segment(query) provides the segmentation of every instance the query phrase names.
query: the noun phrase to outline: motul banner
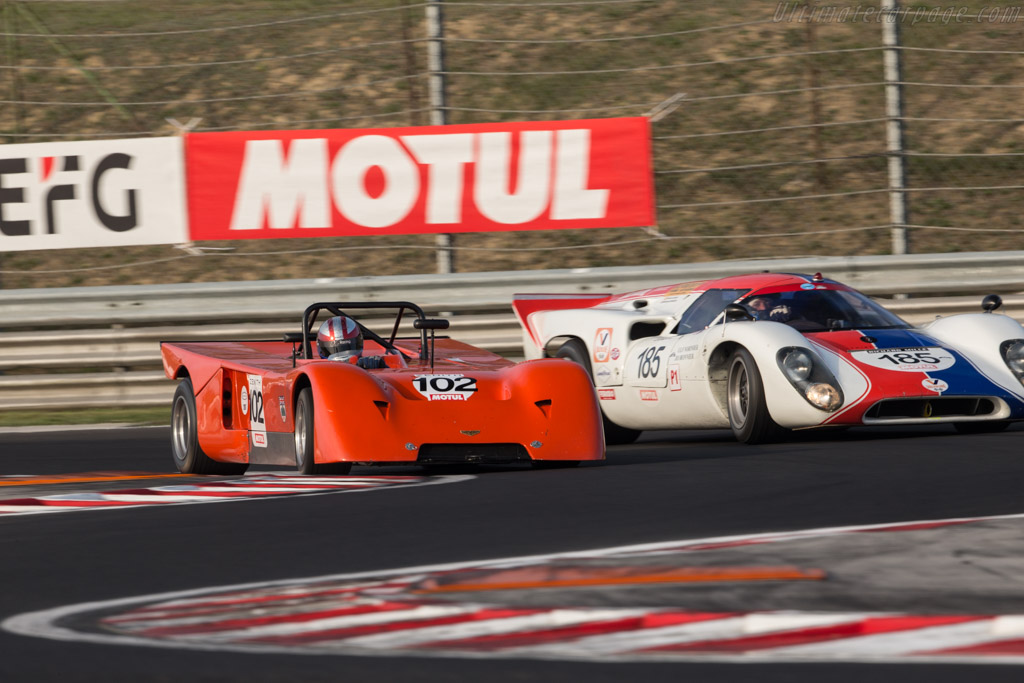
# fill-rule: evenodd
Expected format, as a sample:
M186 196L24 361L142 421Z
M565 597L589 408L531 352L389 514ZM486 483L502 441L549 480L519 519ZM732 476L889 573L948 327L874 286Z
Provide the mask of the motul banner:
M650 226L655 222L648 119L642 118L464 125L377 129L197 133L186 136L186 167L191 240L201 240L521 230Z
M183 144L180 137L127 140L108 140L0 145L0 252L14 251L181 243L187 241L184 178Z

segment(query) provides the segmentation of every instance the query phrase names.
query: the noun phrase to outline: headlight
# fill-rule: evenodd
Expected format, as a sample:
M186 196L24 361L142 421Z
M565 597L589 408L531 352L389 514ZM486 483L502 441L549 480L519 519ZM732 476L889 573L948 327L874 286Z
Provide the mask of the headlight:
M1009 340L1003 343L1001 347L1001 352L1005 362L1018 379L1024 382L1024 340Z
M780 349L777 354L777 362L784 375L798 392L815 408L830 412L837 410L843 404L843 394L836 379L820 359L808 348L792 346ZM1021 340L1021 350L1022 368L1024 368L1024 340Z
M782 358L781 364L784 371L791 382L803 382L809 378L813 369L813 361L811 355L806 350L799 348L791 348Z
M808 384L804 391L804 394L807 400L813 405L821 409L829 411L833 411L838 408L841 402L841 398L836 388L829 384L823 383Z

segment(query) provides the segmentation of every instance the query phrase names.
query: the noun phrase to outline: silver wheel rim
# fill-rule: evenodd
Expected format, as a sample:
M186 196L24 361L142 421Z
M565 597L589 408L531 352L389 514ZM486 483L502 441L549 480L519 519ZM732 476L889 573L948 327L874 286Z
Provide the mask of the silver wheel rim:
M745 424L749 407L749 383L746 365L741 359L736 359L730 371L729 378L728 399L730 419L735 427L742 428Z
M306 419L304 403L300 401L297 407L295 415L295 431L294 435L295 453L296 466L300 469L303 467L305 458L307 437L306 432Z
M180 461L184 461L187 456L191 435L191 422L188 408L186 400L184 396L179 396L175 401L172 413L172 442L175 458Z

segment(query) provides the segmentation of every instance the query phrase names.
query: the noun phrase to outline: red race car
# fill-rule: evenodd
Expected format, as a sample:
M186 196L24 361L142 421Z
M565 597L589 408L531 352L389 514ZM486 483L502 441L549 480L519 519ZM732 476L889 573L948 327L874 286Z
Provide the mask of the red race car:
M419 306L408 302L332 303L311 304L303 313L301 332L288 333L279 341L161 342L165 375L180 381L173 400L171 420L172 453L179 472L203 474L240 474L251 464L292 465L303 474L345 474L353 463L382 464L532 463L537 466L566 466L604 458L604 437L598 404L585 369L561 359L541 359L516 364L490 352L440 336L434 331L448 328L448 320L427 318ZM349 311L388 313L388 331L380 335L349 315ZM418 336L397 337L405 314L411 314Z

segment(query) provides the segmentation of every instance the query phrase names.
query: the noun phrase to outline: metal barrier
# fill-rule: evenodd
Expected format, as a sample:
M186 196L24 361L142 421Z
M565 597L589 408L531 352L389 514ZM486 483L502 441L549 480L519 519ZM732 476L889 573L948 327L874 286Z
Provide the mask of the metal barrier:
M452 321L450 336L516 360L522 357L521 333L509 304L516 292L623 292L660 285L759 271L821 273L856 287L873 296L891 298L884 305L911 323L921 323L937 316L980 310L980 294L1003 294L1007 314L1021 319L1024 313L1024 279L1024 251L935 255L828 257L586 269L184 284L157 286L101 287L0 291L0 410L168 405L175 386L160 372L159 340L280 339L282 333L297 330L303 309L314 300L412 300L431 315L446 314Z

